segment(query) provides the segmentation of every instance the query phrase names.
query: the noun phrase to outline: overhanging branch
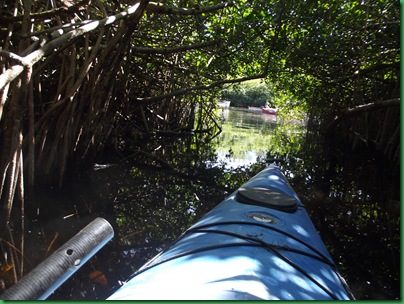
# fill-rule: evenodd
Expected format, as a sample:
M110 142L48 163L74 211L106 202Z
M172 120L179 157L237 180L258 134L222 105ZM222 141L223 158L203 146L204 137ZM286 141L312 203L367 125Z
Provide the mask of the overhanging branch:
M353 75L349 75L339 79L334 80L329 82L330 84L341 83L347 81L351 81L353 78L366 75L366 74L373 73L387 69L394 69L399 70L400 68L400 62L394 62L392 63L378 63L370 67L361 70L357 70Z
M143 0L120 13L103 19L94 21L84 25L74 30L68 32L59 37L48 42L39 49L20 59L24 61L24 62L33 65L56 49L74 39L94 30L129 17L140 18L149 2ZM21 74L24 68L21 64L18 64L13 66L0 75L0 91L2 91L7 85Z
M73 13L80 10L85 10L86 6L89 4L89 0L85 0L78 2L73 5L69 7L63 7L55 8L51 10L35 13L31 13L29 17L30 17L31 20L39 21L45 19L50 18L63 13L67 14L68 13ZM24 15L18 15L16 16L2 16L1 24L2 23L9 22L13 23L22 21L24 17Z
M230 6L234 6L233 2L224 2L216 5L201 7L199 5L195 5L194 8L189 9L187 8L180 8L169 6L160 2L150 2L145 12L152 13L160 14L177 15L198 15L204 13L208 13L217 11Z
M281 30L282 21L280 20L277 25L276 33L275 34L273 42L272 40L271 50L268 50L267 58L264 64L264 67L262 73L250 76L243 77L234 79L223 80L218 80L213 82L208 85L198 85L184 89L174 91L164 94L152 97L138 98L135 100L141 104L147 104L159 102L159 101L176 96L181 96L194 91L207 90L227 84L232 84L244 82L249 80L265 78L269 72L269 68L271 57L271 52L274 48L280 32ZM283 11L283 5L281 8L281 14Z
M375 110L382 108L389 107L400 106L400 98L395 98L393 99L386 100L360 105L359 105L353 108L349 108L339 116L334 119L329 123L325 129L325 130L329 130L336 127L340 122L349 117L362 113Z
M206 47L219 44L221 43L222 39L215 39L215 40L189 45L185 45L174 47L162 48L140 47L133 47L132 49L135 53L146 54L168 54L190 50L203 48Z
M181 96L186 94L190 92L202 90L207 90L226 84L232 84L239 83L250 80L263 78L267 76L266 72L265 73L257 74L252 76L248 76L235 79L225 80L219 80L212 83L208 85L199 85L184 89L174 91L164 94L152 97L140 98L135 99L142 104L148 104L153 103L169 98L176 96Z

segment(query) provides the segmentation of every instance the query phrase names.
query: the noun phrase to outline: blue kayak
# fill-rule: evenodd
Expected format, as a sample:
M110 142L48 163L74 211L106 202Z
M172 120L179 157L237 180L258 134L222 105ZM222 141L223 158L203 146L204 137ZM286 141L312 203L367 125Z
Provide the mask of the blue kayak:
M311 221L303 205L277 166L270 165L246 183L203 217L172 244L136 272L129 281L107 299L111 300L276 300L349 300L353 297Z

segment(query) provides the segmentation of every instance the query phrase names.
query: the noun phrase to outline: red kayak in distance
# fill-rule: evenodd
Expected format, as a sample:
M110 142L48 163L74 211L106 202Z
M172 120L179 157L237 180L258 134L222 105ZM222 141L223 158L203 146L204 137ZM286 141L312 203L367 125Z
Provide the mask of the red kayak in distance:
M278 109L277 108L263 107L261 110L263 114L267 114L276 115L278 111Z

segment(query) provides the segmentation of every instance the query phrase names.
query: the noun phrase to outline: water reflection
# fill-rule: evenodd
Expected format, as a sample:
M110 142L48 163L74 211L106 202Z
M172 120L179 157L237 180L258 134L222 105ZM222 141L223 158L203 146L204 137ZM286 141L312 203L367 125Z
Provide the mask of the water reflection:
M273 115L263 114L259 111L249 111L248 109L233 108L229 109L223 109L221 113L223 120L222 129L222 133L214 140L213 144L217 157L217 162L224 164L227 169L250 165L260 161L264 161L268 150L272 146L272 142L275 130L280 127L278 115Z
M70 183L70 188L63 192L47 189L37 190L36 199L41 208L41 217L31 217L30 228L30 251L38 260L44 256L50 243L57 232L61 243L97 216L105 217L113 224L116 234L114 240L109 244L57 291L50 299L106 299L131 274L204 214L242 184L265 167L267 159L281 159L280 165L300 198L305 203L315 225L358 299L395 299L399 297L400 288L399 275L400 222L398 217L386 212L382 207L386 200L398 200L379 190L385 188L383 184L394 185L395 193L398 186L386 176L383 180L375 178L377 164L364 158L366 166L356 162L352 164L339 163L332 175L327 170L330 161L320 157L321 148L315 141L307 141L304 126L279 120L275 123L263 115L245 110L231 109L223 113L223 133L212 143L207 145L201 140L194 137L178 139L155 138L153 143L146 143L143 149L155 153L155 159L149 159L146 154L134 152L132 157L117 160L113 166L99 167L88 175L78 176ZM108 285L102 286L91 280L89 274L96 270L104 274L108 280ZM62 219L65 215L74 213L73 217ZM155 161L163 159L166 165ZM162 146L157 150L152 149L157 146Z

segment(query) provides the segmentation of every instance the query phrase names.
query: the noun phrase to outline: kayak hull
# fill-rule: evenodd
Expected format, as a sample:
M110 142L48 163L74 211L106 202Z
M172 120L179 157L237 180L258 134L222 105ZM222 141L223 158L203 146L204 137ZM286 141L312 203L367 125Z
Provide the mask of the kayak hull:
M352 298L301 202L278 168L272 165L261 172L228 197L183 234L174 244L143 266L128 282L108 299L114 300L152 299L177 300L275 300L319 300L348 299Z
M275 115L277 114L278 110L277 108L273 108L263 107L262 109L262 113L264 114L268 114Z

